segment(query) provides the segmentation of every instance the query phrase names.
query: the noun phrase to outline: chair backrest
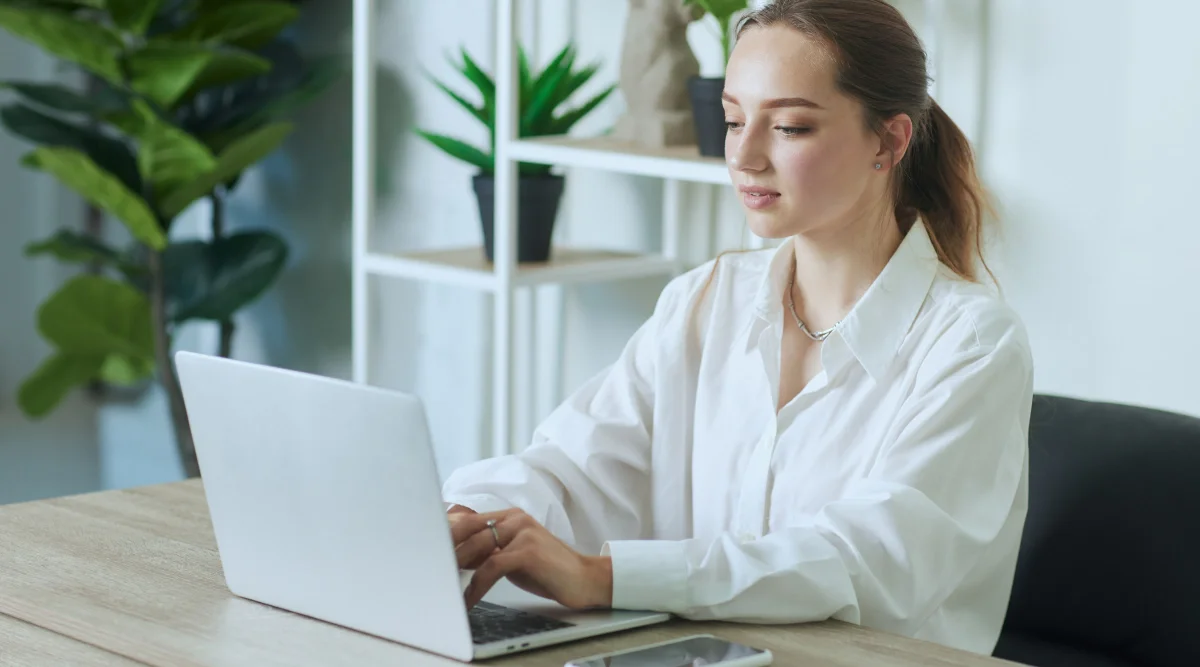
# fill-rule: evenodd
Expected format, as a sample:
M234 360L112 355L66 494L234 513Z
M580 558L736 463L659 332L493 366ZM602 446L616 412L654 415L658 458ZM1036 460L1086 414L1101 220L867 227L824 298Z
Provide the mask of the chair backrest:
M1041 395L1034 398L1030 429L1030 505L1003 635L1028 637L1043 645L1059 645L1147 666L1200 666L1200 419L1146 408Z

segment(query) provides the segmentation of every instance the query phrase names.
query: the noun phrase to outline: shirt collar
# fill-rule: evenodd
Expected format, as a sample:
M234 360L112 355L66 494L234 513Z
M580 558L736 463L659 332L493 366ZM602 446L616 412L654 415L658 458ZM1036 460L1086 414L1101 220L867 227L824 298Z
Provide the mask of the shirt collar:
M890 367L929 292L939 265L939 260L924 225L919 220L914 223L881 273L838 326L833 335L840 336L848 349L873 379L880 380ZM780 310L794 255L791 241L780 244L772 257L766 275L759 288L754 301L758 315L768 321Z

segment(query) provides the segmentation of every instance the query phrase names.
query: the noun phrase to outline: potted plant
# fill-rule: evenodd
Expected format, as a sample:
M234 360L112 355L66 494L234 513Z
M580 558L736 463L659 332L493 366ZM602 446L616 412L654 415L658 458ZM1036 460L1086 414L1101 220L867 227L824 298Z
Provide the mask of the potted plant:
M611 85L574 108L559 109L597 73L600 64L594 63L575 69L576 52L573 45L567 45L540 71L532 71L524 48L518 47L518 79L519 138L565 134L580 120L602 103L617 86ZM479 168L473 180L483 231L485 256L489 262L494 261L494 213L495 85L493 79L479 67L465 49L461 49L462 63L451 63L475 88L480 98L480 104L474 103L431 75L427 75L434 84L487 128L490 144L486 151L453 137L421 130L417 133L449 155ZM553 230L564 185L563 176L551 173L550 165L520 163L518 171L518 226L517 257L519 262L543 262L549 259Z
M87 84L80 90L41 81L3 81L0 86L15 90L20 100L0 109L0 123L37 146L20 160L25 167L49 173L95 208L124 224L133 240L127 247L113 247L97 237L66 228L26 247L26 255L45 255L99 269L72 277L39 307L36 327L54 351L19 388L18 403L27 415L37 418L49 413L74 388L95 383L118 387L143 386L155 376L165 390L182 467L188 478L200 475L183 402L171 361L172 339L180 324L197 319L220 323L220 355L230 356L234 313L261 295L276 280L288 256L285 241L267 229L228 232L223 204L244 171L274 151L293 129L284 118L331 82L336 70L330 61L309 65L279 33L299 16L294 2L271 0L206 2L89 0L88 2L0 3L0 28L83 70ZM173 220L199 199L210 199L212 239L169 239Z
M688 80L688 89L692 104L697 143L701 156L724 157L724 143L726 132L725 118L721 98L725 82L725 77L706 77L694 76ZM748 8L747 0L684 0L685 4L691 5L714 18L720 31L720 40L722 51L722 69L728 61L731 52L733 20L738 13Z

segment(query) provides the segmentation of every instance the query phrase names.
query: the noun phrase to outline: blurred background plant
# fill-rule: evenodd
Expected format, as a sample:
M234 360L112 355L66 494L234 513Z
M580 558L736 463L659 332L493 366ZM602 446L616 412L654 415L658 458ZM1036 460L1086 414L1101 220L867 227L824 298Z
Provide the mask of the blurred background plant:
M36 327L55 350L21 386L18 399L24 413L36 418L50 413L68 392L85 385L135 387L156 379L165 390L182 467L188 478L200 475L183 402L171 362L172 340L179 326L194 319L216 322L220 330L218 355L231 355L235 313L269 289L286 263L289 248L279 235L267 230L228 231L224 203L246 170L277 149L294 128L287 118L326 88L342 70L333 60L305 60L285 32L300 14L295 0L0 0L0 27L82 71L80 88L36 81L1 81L19 100L0 109L0 120L12 133L37 145L20 164L48 173L89 202L89 213L81 229L66 228L27 246L25 254L85 265L87 270L67 281L38 308ZM173 221L201 198L209 201L211 237L206 240L169 238ZM128 229L130 241L118 247L105 242L100 228L109 216Z

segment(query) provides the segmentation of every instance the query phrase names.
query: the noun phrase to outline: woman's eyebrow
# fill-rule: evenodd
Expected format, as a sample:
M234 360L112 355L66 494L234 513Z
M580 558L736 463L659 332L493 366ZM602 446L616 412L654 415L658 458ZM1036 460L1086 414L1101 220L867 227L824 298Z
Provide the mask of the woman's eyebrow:
M805 98L801 97L789 97L787 98L778 98L767 100L762 103L761 108L766 109L796 107L802 107L816 109L824 109L820 105ZM726 92L722 92L722 99L740 107L740 103L733 96Z

